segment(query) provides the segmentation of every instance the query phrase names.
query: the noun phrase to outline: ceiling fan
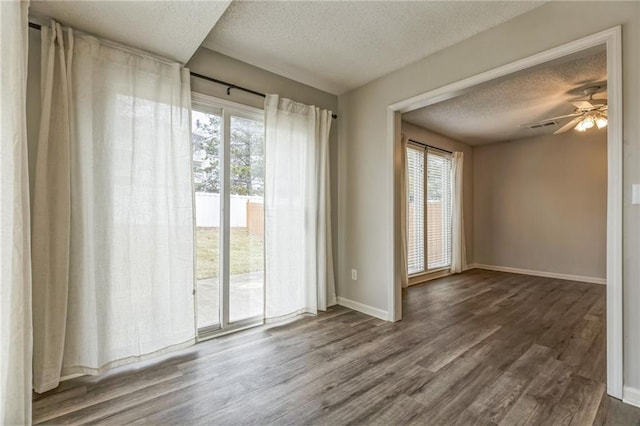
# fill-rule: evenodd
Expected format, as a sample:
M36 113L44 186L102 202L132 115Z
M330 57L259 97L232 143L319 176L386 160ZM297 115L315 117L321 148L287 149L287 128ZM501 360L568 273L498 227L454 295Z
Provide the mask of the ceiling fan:
M583 89L584 96L588 96L588 100L578 100L571 103L576 107L573 113L551 118L527 125L522 125L528 127L543 127L535 125L542 123L550 123L564 118L575 117L555 132L553 134L560 134L566 132L572 128L578 131L583 132L595 126L600 129L607 126L607 99L593 99L593 95L600 90L601 86L592 86Z

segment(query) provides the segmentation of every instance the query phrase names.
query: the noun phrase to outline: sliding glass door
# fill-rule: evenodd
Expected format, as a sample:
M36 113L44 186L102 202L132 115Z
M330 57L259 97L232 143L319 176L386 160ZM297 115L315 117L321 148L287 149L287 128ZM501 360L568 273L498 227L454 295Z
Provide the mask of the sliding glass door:
M426 188L427 198L426 210L427 226L426 238L427 242L427 270L430 271L438 269L449 268L451 264L452 236L452 200L451 155L443 152L427 150Z
M192 111L192 134L194 189L195 193L196 247L196 282L197 322L198 328L220 328L221 321L220 317L221 263L220 251L221 241L221 165L222 131L222 111L207 108Z
M193 163L196 228L196 299L198 336L203 337L262 323L264 310L264 132L262 111L224 103L209 97L194 94L192 120Z
M452 196L451 157L449 153L429 148L413 143L408 145L406 153L407 164L407 266L409 275L418 275L451 267L451 254Z
M252 318L263 318L264 292L264 131L262 118L254 119L244 116L230 115L230 174L229 178L230 194L230 240L229 244L230 280L229 320L231 323Z

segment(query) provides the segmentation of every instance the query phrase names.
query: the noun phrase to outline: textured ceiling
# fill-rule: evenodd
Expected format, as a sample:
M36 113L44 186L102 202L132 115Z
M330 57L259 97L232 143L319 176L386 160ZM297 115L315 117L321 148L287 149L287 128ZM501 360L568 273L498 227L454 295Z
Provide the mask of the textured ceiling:
M190 58L227 8L231 0L225 1L88 1L75 0L71 1L43 1L31 0L30 13L35 15L53 18L62 23L83 31L163 56L184 63Z
M558 125L535 129L524 128L519 126L553 117L572 113L575 108L569 101L581 99L586 99L581 92L584 87L599 83L603 88L593 98L606 98L606 53L603 46L533 68L471 88L468 92L457 97L401 115L403 120L472 145L478 145L520 139L552 133L568 122L572 118L559 119Z
M476 1L454 2L432 1L336 1L332 2L314 1L254 2L234 1L203 43L204 47L270 71L335 94L341 94L483 31L539 6L543 2L511 1Z

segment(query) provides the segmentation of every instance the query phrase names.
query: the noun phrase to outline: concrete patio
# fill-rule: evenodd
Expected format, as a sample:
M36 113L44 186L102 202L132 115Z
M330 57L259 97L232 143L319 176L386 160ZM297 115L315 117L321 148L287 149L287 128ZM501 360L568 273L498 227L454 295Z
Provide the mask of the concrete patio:
M230 322L238 321L244 319L263 315L263 310L264 298L263 294L264 282L264 275L263 271L234 275L230 276ZM203 279L197 281L197 302L198 328L219 324L220 320L219 285L220 281L218 277Z

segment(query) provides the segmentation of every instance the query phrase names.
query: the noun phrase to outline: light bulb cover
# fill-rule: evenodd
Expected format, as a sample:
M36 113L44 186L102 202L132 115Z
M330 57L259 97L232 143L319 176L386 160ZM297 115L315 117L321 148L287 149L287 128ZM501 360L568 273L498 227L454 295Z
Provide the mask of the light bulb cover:
M585 132L587 130L584 126L583 123L585 122L581 121L573 128L576 130L580 132Z
M582 122L582 127L586 129L590 129L591 128L595 125L593 117L589 116L588 116L584 118Z
M598 117L595 122L598 129L601 129L607 126L608 122L608 120L604 117Z

